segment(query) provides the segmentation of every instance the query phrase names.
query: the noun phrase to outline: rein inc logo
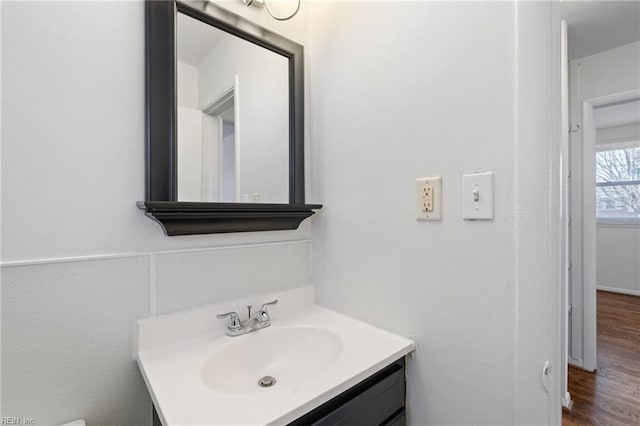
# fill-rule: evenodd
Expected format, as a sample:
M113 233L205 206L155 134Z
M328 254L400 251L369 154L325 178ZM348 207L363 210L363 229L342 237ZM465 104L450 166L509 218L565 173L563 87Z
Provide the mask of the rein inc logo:
M0 418L0 424L5 425L36 425L35 419L29 417L11 416L4 416Z

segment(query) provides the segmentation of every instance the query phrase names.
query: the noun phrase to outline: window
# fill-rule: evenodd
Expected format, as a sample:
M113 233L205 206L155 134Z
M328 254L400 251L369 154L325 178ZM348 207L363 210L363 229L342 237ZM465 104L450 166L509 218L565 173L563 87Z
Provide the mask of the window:
M599 222L627 222L640 223L640 140L631 143L617 144L609 146L605 145L599 147L596 156L596 216Z

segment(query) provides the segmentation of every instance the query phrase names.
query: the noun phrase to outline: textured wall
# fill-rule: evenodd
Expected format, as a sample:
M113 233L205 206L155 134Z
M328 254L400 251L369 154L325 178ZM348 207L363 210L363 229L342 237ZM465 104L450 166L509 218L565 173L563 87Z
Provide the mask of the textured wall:
M115 2L2 2L2 334L2 416L30 416L40 424L58 424L77 418L86 418L90 425L142 425L150 423L150 400L133 358L132 348L134 320L158 313L310 283L310 220L297 231L287 231L178 237L164 237L160 227L137 209L136 202L144 198L144 13L143 1ZM275 30L303 43L307 33L303 12L296 23L271 24ZM240 5L237 12L256 17L259 12Z
M448 2L320 2L312 4L309 32L314 174L312 194L326 205L313 227L313 276L319 303L414 339L418 349L409 363L409 423L414 424L548 424L560 420L560 397L547 396L539 382L543 361L555 358L552 346L552 290L550 255L550 153L551 139L552 11L548 3ZM461 175L478 169L495 171L495 220L472 222L461 220ZM415 179L424 176L443 176L442 222L415 221Z

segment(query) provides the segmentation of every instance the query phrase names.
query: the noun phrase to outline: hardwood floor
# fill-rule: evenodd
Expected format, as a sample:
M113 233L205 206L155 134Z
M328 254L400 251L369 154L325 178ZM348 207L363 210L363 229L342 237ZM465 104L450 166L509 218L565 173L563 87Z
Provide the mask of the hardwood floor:
M569 367L569 389L573 402L572 411L563 413L563 426L584 425L614 426L621 425L640 426L640 297L597 291L597 357L598 369L596 373L590 373L575 367Z

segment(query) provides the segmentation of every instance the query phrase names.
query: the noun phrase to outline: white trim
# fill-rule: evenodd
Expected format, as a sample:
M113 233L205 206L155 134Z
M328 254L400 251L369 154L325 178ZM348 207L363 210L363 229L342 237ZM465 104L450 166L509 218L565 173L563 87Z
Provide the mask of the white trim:
M220 130L219 117L214 115L202 114L202 133L201 176L201 200L207 202L212 202L219 199L217 184L218 177L216 172L218 161L218 148L220 139L219 136Z
M640 290L636 290L622 289L614 287L604 286L599 285L595 288L598 290L615 293L630 295L635 296L640 296Z
M31 259L8 261L4 261L0 262L0 267L4 268L6 267L29 266L33 265L48 264L75 262L101 260L116 259L120 258L143 257L147 256L152 253L122 252L124 253L116 253L97 255L75 256L53 258Z
M635 141L639 144L637 135L632 137L623 137L607 139L599 137L598 138L599 141L597 145L598 150L607 150L609 146L615 146L619 144L620 145ZM597 134L601 129L597 129Z
M595 371L597 367L597 324L596 297L596 224L595 194L596 190L595 177L596 127L595 128L594 109L597 107L640 97L640 88L628 91L585 100L582 102L583 118L583 204L582 209L583 231L583 260L582 264L583 280L583 368L588 371Z
M583 334L582 325L581 296L582 288L582 245L582 216L581 212L582 200L582 158L580 154L582 149L581 107L579 100L583 98L580 84L581 72L581 63L577 61L570 61L569 65L570 73L570 90L570 122L572 129L576 129L569 134L571 155L571 187L569 193L570 213L571 217L570 238L570 261L572 267L570 273L570 302L575 308L569 318L570 333L569 355L574 357L577 353L580 357L580 365L583 365L581 360L583 344L582 339ZM580 315L576 314L580 308Z
M568 221L566 217L563 193L566 187L565 178L565 166L562 161L568 153L568 86L564 87L561 74L564 67L562 57L562 26L558 25L559 15L559 5L555 4L548 9L548 20L550 32L547 47L549 58L548 71L551 75L549 99L551 105L549 127L547 131L547 158L549 170L550 199L549 201L548 220L550 224L547 237L549 242L549 279L548 298L551 305L552 318L548 324L552 341L547 343L549 352L549 360L564 377L560 380L553 380L553 390L550 395L549 414L549 424L555 424L561 417L561 404L566 397L570 404L570 397L568 393L568 368L566 363L568 345L564 344L566 329L561 328L562 318L568 316L568 301L564 292L568 293L565 279L566 253L562 236L567 230ZM563 109L557 102L563 95L565 87L567 108ZM568 83L568 68L566 70Z
M585 370L594 371L597 367L596 310L595 286L596 278L596 210L595 147L596 142L594 108L593 103L584 100L583 105L583 236L583 309L584 313L583 324L583 362Z
M562 405L568 408L571 404L571 399L568 389L569 324L569 320L570 244L569 240L570 236L570 205L569 201L570 191L570 181L569 177L570 165L569 130L569 72L567 26L567 21L561 20L560 40L561 42L560 55L561 84L560 101L560 186L559 190L560 202L561 248L560 285L560 319L561 323L560 356L561 385Z
M306 244L312 241L308 239L302 240L292 240L261 243L253 243L224 246L220 246L182 249L148 252L130 252L109 254L80 256L74 256L55 258L49 258L0 262L0 267L5 267L28 266L35 265L99 260L103 260L134 257L142 257L154 255L182 253L211 251L212 250L229 250L253 247L259 247L285 245L292 244Z
M149 264L148 262L149 269L148 274L149 272L149 316L156 316L157 312L157 258L156 254L150 254L149 257Z
M236 198L237 202L242 202L241 195L241 169L240 171L241 163L241 123L242 125L241 116L241 94L238 73L234 77L234 134L235 154L236 192Z
M2 123L4 115L2 113L2 102L0 102L0 128L2 128ZM2 298L2 279L0 279L0 302ZM1 323L2 313L2 303L0 303L0 323ZM0 413L3 413L2 408L2 399L0 396ZM0 22L2 22L2 7L0 7ZM2 31L0 31L0 46L2 46ZM2 210L2 198L0 195L0 213ZM2 327L0 327L0 342L2 342ZM0 367L2 364L2 352L0 349ZM0 383L2 383L2 368L0 368ZM0 67L0 83L2 80L2 67ZM2 245L0 242L0 259L2 252ZM2 149L0 149L0 160L2 156ZM0 161L0 169L2 168L2 161ZM2 233L0 228L0 238ZM0 194L2 193L0 185ZM1 213L0 214L0 220L1 218Z
M224 146L224 121L221 116L217 116L218 128L217 147L216 145L217 153L217 160L215 165L217 182L218 200L224 201L223 196L224 198ZM234 117L234 134L235 132L235 115ZM236 198L236 202L240 200Z
M627 149L631 149L640 147L640 141L635 137L631 138L619 138L624 140L620 140L613 142L607 142L598 144L596 140L596 152L603 152L617 150Z
M235 94L234 91L235 87L232 79L228 84L222 87L227 87L227 89L223 90L217 95L213 96L211 101L205 104L201 109L203 113L214 116L222 114L228 107L229 100L234 98Z
M601 218L596 220L596 227L599 228L640 228L640 219L619 219Z
M582 369L584 364L582 359L580 358L576 358L569 356L568 360L570 365L577 367Z
M552 2L516 2L515 97L515 224L515 323L514 394L514 425L537 424L559 425L561 421L561 394L560 365L561 361L560 263L561 247L560 224L560 85L560 27L559 4ZM551 387L543 385L541 373L544 365L551 365L554 372Z
M602 96L585 100L585 101L591 104L594 108L601 107L605 105L628 101L633 99L640 98L640 89L633 89L631 90Z

